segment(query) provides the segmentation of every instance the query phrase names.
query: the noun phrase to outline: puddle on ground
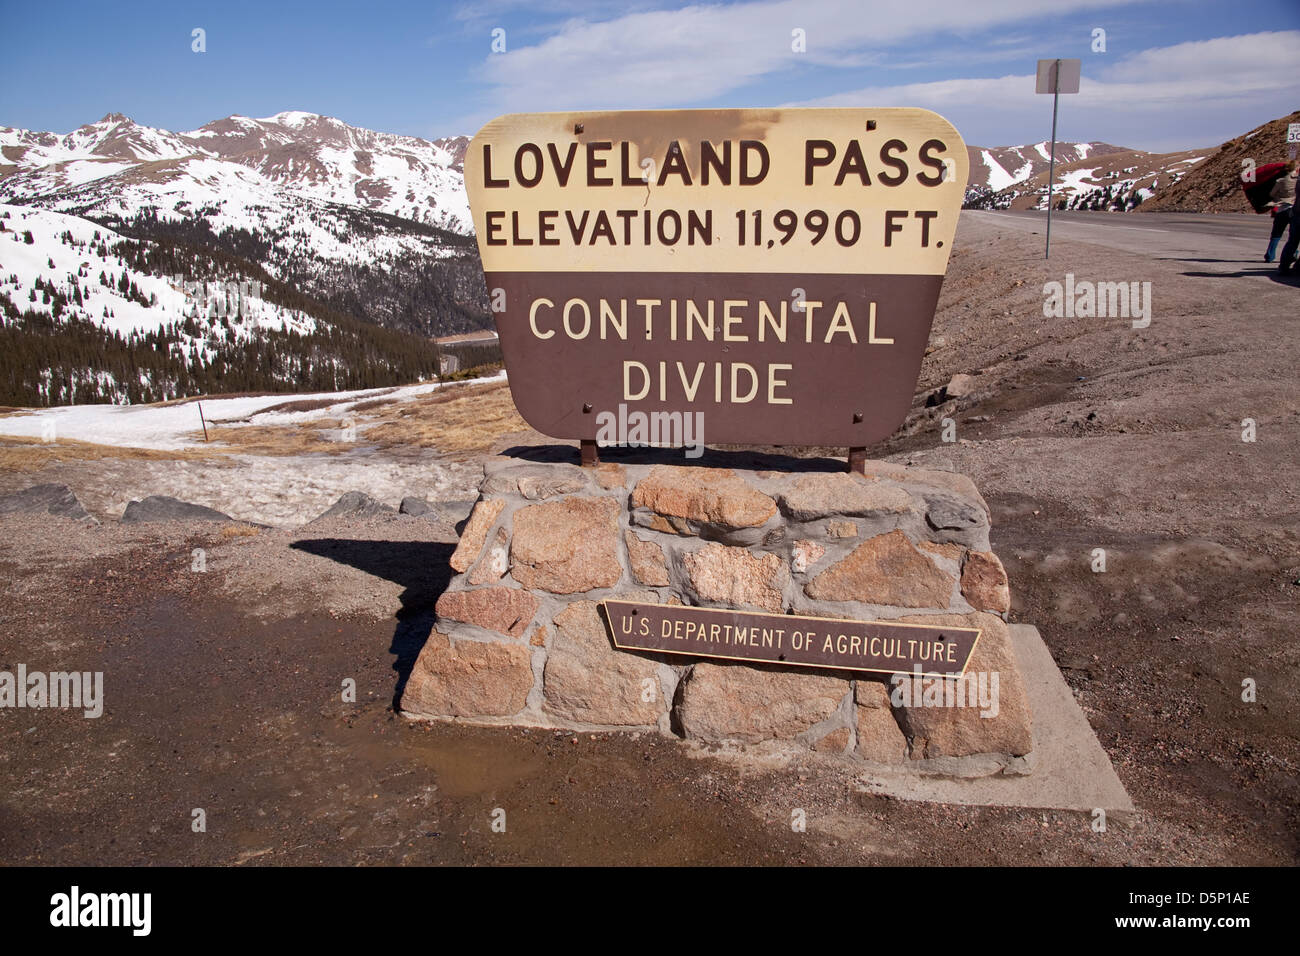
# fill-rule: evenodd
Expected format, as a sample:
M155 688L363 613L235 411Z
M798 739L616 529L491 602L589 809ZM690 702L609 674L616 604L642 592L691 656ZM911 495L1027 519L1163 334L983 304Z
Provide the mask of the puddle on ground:
M387 737L377 739L364 730L342 726L331 728L329 734L341 746L346 748L351 759L363 762L374 770L396 769L394 764L403 764L402 771L422 770L429 774L441 794L452 799L501 793L511 790L529 778L541 774L547 767L547 759L537 756L535 744L511 740L510 731L474 728L482 736L466 737L463 733L445 737L439 730L452 729L446 725L442 728L436 725L410 725L397 742Z

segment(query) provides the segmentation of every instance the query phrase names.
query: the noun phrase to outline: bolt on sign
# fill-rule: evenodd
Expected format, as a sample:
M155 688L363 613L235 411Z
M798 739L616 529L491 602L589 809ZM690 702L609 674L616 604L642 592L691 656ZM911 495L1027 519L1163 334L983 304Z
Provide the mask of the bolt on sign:
M912 398L954 236L968 173L967 149L953 125L927 109L706 110L515 114L492 120L474 137L465 159L466 181L479 247L514 401L529 425L552 437L596 440L601 412L617 413L620 405L652 415L701 412L710 443L864 446L886 438L902 423Z
M980 629L879 621L870 622L789 615L779 615L609 600L600 604L614 644L620 649L664 652L703 657L882 673L905 673L928 677L963 677L981 633Z

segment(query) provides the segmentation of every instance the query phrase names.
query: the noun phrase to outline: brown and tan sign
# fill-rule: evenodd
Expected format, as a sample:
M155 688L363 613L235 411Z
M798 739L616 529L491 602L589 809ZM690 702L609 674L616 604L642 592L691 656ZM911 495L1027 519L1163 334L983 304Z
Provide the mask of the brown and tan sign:
M709 442L864 446L887 437L903 420L912 397L954 235L969 168L964 141L945 119L924 109L691 110L507 115L488 123L469 145L464 172L485 275L516 406L533 428L559 438L598 439L601 413L701 413Z
M924 677L962 677L980 635L979 629L878 621L871 622L605 600L601 605L614 643L619 648L767 663L885 673L916 673L917 667Z

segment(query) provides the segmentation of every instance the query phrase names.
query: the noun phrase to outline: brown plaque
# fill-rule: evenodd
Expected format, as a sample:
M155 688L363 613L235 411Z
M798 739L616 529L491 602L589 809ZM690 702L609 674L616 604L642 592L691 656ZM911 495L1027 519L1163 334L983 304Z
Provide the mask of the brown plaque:
M465 159L466 182L485 274L515 404L530 425L551 437L621 442L610 426L628 412L669 417L698 413L701 438L709 443L816 444L864 447L889 436L904 419L911 402L957 223L969 167L965 147L956 130L939 115L917 108L651 111L508 115L489 122L475 137Z
M877 621L872 622L606 600L602 605L614 644L620 648L735 660L882 673L907 673L931 677L962 677L981 633L980 629Z

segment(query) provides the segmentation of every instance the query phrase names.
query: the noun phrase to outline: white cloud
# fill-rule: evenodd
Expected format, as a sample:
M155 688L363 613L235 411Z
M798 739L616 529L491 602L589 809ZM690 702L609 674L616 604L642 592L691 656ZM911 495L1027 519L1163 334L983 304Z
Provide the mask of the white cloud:
M768 0L764 2L695 5L676 10L638 12L607 21L569 20L557 33L534 45L511 48L484 61L483 72L503 110L586 108L635 108L699 103L743 87L760 78L804 66L845 67L871 62L872 54L896 48L905 41L938 36L966 37L1003 27L1014 37L1023 33L1025 23L1045 16L1041 0L925 0L888 0L868 6L851 0ZM1057 0L1048 12L1054 17L1130 3L1134 0ZM796 54L791 51L791 31L796 28L806 31L807 54Z
M1070 16L1127 5L1138 0L1058 0L1045 8L1040 0L886 0L868 5L850 0L761 0L733 3L699 3L678 9L641 9L605 20L600 12L546 24L541 35L509 26L518 0L492 0L512 39L505 54L487 55L481 65L482 94L467 102L457 127L472 130L499 113L540 110L670 108L690 106L748 105L744 91L762 87L769 102L772 81L791 83L790 98L814 79L822 89L838 78L880 76L879 64L941 76L1019 61L1014 75L871 85L793 105L917 105L943 112L972 144L995 145L1046 139L1051 117L1050 98L1034 95L1031 68L1047 24L1062 25ZM1082 92L1062 99L1060 138L1107 141L1159 151L1215 144L1300 105L1300 83L1292 66L1300 41L1300 31L1290 30L1176 44L1124 56L1085 54ZM542 16L566 15L573 0L539 0ZM807 54L791 52L791 31L797 27L807 32Z
M1265 121L1300 108L1300 81L1293 70L1279 67L1300 50L1300 31L1282 31L1220 38L1149 49L1111 63L1099 57L1084 60L1080 93L1061 97L1061 112L1079 138L1164 150L1214 145ZM1033 73L993 78L970 78L864 88L790 105L814 106L912 105L935 109L955 124L969 143L1006 145L1008 137L990 141L990 130L1038 129L1025 118L1050 116L1049 98L1035 94ZM1030 141L1043 137L1037 131Z

